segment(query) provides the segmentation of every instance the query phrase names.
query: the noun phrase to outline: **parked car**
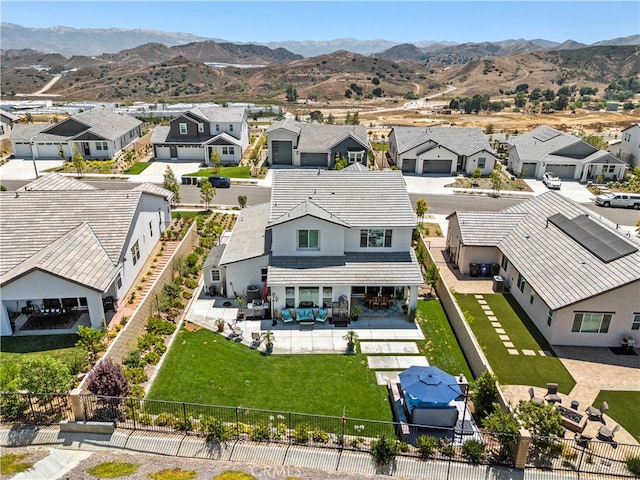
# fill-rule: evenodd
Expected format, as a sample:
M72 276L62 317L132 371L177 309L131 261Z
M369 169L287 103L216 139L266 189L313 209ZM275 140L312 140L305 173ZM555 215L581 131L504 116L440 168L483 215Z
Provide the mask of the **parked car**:
M606 207L622 207L640 209L640 195L636 194L620 193L607 193L605 194L596 196L595 203L596 205L600 205Z
M557 175L552 172L545 172L542 180L545 185L550 189L560 189L561 187L561 180Z
M228 177L220 176L209 176L208 179L212 186L218 188L229 188L231 183L229 178Z

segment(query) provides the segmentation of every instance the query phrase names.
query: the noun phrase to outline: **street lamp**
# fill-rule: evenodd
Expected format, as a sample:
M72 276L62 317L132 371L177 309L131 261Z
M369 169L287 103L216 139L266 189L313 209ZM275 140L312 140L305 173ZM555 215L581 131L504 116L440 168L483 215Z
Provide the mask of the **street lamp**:
M35 160L34 148L35 144L34 139L37 135L34 135L29 138L29 142L31 151L32 160L36 178L37 180L39 177Z

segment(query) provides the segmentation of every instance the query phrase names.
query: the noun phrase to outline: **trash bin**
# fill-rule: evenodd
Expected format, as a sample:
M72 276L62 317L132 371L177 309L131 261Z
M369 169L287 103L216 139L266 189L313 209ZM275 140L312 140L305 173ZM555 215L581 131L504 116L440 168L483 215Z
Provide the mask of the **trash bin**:
M181 178L181 183L182 185L186 185L187 183L187 177L183 176Z
M479 264L475 263L470 263L470 270L469 270L471 278L472 277L478 277L480 273L480 269Z
M496 263L491 263L490 266L490 271L492 276L499 275L500 271L500 265Z
M480 264L480 276L483 277L488 277L489 275L490 269L490 265L486 263L482 263L484 264Z
M499 275L495 275L494 277L493 275L493 291L496 293L502 293L504 289L504 281L503 277Z

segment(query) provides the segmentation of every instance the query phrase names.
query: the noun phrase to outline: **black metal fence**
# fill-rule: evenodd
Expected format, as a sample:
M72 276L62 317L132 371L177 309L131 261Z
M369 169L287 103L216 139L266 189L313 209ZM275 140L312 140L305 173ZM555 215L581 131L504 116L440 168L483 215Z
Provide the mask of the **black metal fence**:
M0 417L4 423L17 423L29 425L45 426L55 424L65 420L74 420L74 418L69 401L69 396L66 394L40 394L25 392L2 392L0 398Z

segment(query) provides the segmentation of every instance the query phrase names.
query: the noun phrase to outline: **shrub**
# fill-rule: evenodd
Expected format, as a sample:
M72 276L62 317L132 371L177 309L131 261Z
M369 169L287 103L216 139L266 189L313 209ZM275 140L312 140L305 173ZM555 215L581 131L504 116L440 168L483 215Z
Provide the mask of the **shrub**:
M111 359L107 358L98 363L90 372L87 379L87 389L97 395L115 397L126 397L129 392L129 384L120 364L114 363Z
M132 475L132 474L136 473L140 465L135 463L115 462L104 462L86 470L91 475L100 478L115 478Z
M128 396L132 398L144 398L145 394L145 390L139 385L131 385L130 388Z
M462 446L462 455L469 460L474 463L480 463L484 457L485 451L485 445L481 442L477 440L467 440Z
M143 359L147 362L146 363L154 365L158 363L160 359L161 355L157 352L156 351L152 351L152 352L147 353Z
M163 341L161 337L157 334L148 332L138 338L138 349L142 351L150 350L155 343L159 340Z
M213 480L256 480L257 477L248 473L242 471L232 470L227 471L223 472L219 475L215 476Z
M371 453L377 465L382 466L391 464L394 461L397 454L397 445L395 440L387 439L384 434L380 439L372 441L371 446Z
M148 380L148 376L142 367L131 368L127 367L123 372L125 377L133 384L140 384L145 382Z
M472 394L473 402L476 412L482 417L486 416L493 410L495 402L497 398L498 392L496 384L496 377L488 371L485 371L476 381L474 390Z
M28 406L28 402L23 395L16 392L10 392L0 397L0 410L2 414L3 421L17 421L21 419L25 411Z
M450 457L454 456L455 452L454 447L451 445L443 445L441 448L441 452L444 456L449 457Z
M197 287L198 285L198 281L195 280L190 278L186 278L184 281L184 284L186 288L193 289Z
M170 413L161 413L156 416L156 417L154 421L154 425L159 426L165 426L172 427L175 425L176 419L174 415Z
M21 460L25 459L29 454L3 454L0 458L0 473L6 475L23 472L28 470L32 468L33 464L21 462Z
M301 443L307 443L309 439L309 435L310 427L307 423L301 423L295 426L294 433L294 438L296 442Z
M189 470L183 470L179 468L173 468L169 469L165 469L154 473L147 474L149 475L147 476L153 480L194 480L197 476L197 471Z
M625 459L625 463L626 467L629 471L631 473L637 476L640 476L640 456L629 456Z
M46 356L26 358L21 362L18 371L18 387L22 390L27 390L33 393L51 393L68 391L72 384L72 378L66 365L59 360Z
M157 317L150 317L147 322L146 331L152 334L163 335L169 335L174 332L176 327L174 323Z
M154 343L153 346L153 351L159 354L160 355L164 354L166 352L167 348L163 340L161 339L160 339Z
M138 350L134 350L130 352L123 358L122 363L124 366L131 368L143 367L145 362L143 360L141 354Z
M151 415L147 414L143 414L138 417L138 421L141 425L145 426L149 426L153 425L153 418Z
M180 417L176 418L174 425L174 428L178 430L188 432L188 431L192 431L194 428L193 419L190 415L186 417Z
M420 435L417 442L417 445L420 450L422 457L426 459L430 458L433 454L438 445L438 441L436 437L430 436Z
M77 333L80 338L76 344L76 346L82 348L87 351L90 357L93 358L103 349L102 341L105 334L103 331L80 325L79 324Z
M251 440L255 441L268 440L270 439L270 430L269 426L263 423L261 423L253 427L249 435Z
M311 437L313 441L313 442L326 444L329 440L329 435L323 430L319 429L317 430L313 430L311 433Z
M409 450L409 445L405 442L398 442L397 445L397 452L400 453L407 453Z
M208 416L204 416L200 418L199 427L200 431L206 435L206 442L219 441L224 441L229 440L230 436L222 421L214 417Z

